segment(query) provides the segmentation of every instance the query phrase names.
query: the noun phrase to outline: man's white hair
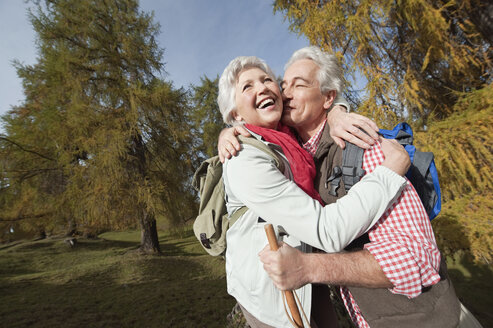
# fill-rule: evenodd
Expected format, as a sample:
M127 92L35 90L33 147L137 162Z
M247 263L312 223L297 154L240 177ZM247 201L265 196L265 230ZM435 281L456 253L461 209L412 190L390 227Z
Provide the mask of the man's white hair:
M309 59L315 62L319 68L317 76L322 94L326 94L329 90L336 90L338 94L341 93L343 85L342 74L342 70L337 61L336 57L323 51L319 47L313 46L309 46L295 51L284 67L285 70L296 61L303 59Z
M276 79L273 72L263 59L253 56L239 56L232 60L227 66L220 77L218 85L218 96L217 100L221 114L225 123L231 125L239 124L234 118L231 112L236 109L235 95L236 91L236 85L239 73L244 69L251 68L259 68L271 77L275 81Z

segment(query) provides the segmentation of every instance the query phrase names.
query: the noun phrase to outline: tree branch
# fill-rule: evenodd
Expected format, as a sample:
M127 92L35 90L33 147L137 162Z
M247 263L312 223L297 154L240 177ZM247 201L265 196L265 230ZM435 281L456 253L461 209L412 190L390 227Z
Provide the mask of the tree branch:
M0 136L0 140L3 140L8 142L16 146L22 150L23 151L31 153L43 158L51 161L55 161L55 159L53 159L37 152L32 150L27 149L22 146L19 144L1 135Z
M8 218L0 217L0 222L14 222L26 219L31 219L44 217L52 214L52 212L48 212L46 213L31 215L21 215L15 218Z

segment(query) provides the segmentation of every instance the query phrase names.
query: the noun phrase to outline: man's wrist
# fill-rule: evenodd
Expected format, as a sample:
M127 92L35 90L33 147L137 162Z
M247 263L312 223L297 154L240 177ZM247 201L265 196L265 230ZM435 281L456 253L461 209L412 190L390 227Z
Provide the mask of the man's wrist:
M303 258L304 264L303 262L304 275L306 280L305 283L326 283L328 278L326 274L326 271L322 265L323 261L322 254L312 253L307 254L303 254ZM329 254L323 253L323 256L327 256Z

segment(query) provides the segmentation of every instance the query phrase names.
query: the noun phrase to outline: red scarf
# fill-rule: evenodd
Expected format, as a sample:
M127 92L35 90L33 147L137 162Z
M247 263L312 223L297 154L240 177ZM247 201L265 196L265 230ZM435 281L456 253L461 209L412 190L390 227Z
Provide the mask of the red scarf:
M318 200L322 204L324 204L319 194L314 187L313 183L316 173L315 165L312 156L299 145L294 134L290 129L290 128L279 123L277 130L257 126L249 124L245 124L245 127L254 132L262 136L264 140L279 145L282 149L290 165L292 173L293 173L294 181L302 190L314 199Z

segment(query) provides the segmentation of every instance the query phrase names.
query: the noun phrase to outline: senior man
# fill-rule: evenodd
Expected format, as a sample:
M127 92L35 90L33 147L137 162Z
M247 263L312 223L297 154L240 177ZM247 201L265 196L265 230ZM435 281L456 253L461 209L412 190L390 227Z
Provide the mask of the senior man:
M318 284L319 293L314 293L312 313L319 327L325 327L331 324L327 315L327 291L324 284L338 285L346 308L354 324L359 327L455 327L459 325L461 307L446 271L445 264L440 255L427 214L414 188L409 182L402 195L369 232L350 246L350 252L327 254L304 254L283 244L278 252L272 252L267 247L259 254L265 268L279 289L295 289L307 283ZM325 53L316 47L308 47L296 51L286 65L281 87L283 91L284 107L282 122L295 130L303 147L314 157L317 173L314 183L325 203L332 203L345 194L342 178L336 196L332 196L326 186L326 182L334 167L342 165L342 150L330 135L330 128L327 122L327 112L336 96L341 90L340 69L334 56ZM367 172L371 172L384 159L380 147L377 143L369 149L365 150L363 168ZM220 153L227 157L226 149L239 145L220 146Z

